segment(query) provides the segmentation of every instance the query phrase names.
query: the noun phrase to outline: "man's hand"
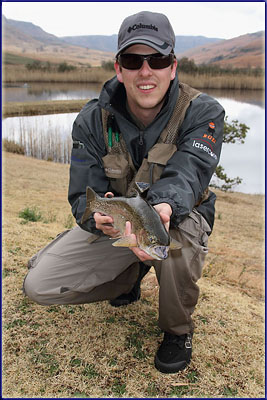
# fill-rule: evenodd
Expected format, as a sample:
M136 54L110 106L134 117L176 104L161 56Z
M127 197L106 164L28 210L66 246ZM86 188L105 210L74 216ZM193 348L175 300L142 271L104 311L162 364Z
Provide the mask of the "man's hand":
M100 213L96 213L95 212L94 217L96 224L96 228L102 231L104 234L109 236L113 238L116 238L120 232L120 231L115 229L112 225L114 221L113 222L113 218L109 216L103 215Z
M109 236L113 238L116 238L120 232L120 231L115 229L112 225L114 222L112 217L99 213L95 213L94 216L94 217L96 224L96 228L102 231L104 234ZM105 197L114 197L114 194L111 192L107 192L105 195Z
M171 214L172 216L172 210L171 206L167 203L161 203L154 206L154 207L160 216L161 219L167 231L169 231L170 219ZM137 247L130 247L130 248L141 261L151 260L155 260L153 258L144 251ZM131 233L131 223L127 220L124 235L126 236L133 235L133 239L136 240L136 236L135 235Z
M154 206L154 207L160 216L161 219L167 231L169 231L170 222L170 218L172 214L172 210L171 206L167 203L161 203Z

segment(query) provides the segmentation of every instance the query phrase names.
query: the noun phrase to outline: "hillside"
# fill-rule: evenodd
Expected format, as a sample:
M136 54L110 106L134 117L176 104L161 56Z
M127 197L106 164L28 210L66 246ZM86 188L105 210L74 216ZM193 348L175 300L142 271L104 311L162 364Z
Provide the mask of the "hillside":
M3 354L2 393L4 398L211 398L264 398L265 367L264 360L264 196L217 192L216 215L214 230L209 240L209 252L200 282L200 299L193 316L195 324L192 364L181 373L167 375L159 373L154 367L154 355L163 335L157 326L158 310L158 285L153 267L143 281L140 301L118 309L112 308L107 301L92 304L39 306L23 295L22 286L29 258L64 230L72 228L73 220L67 200L69 172L69 166L3 152L3 215L2 290L4 299L2 312L3 330ZM33 223L18 215L28 208L39 212L40 220Z
M16 21L8 19L2 16L3 31L2 44L2 49L4 53L10 53L19 56L30 57L30 58L42 61L48 61L56 63L66 61L66 62L79 65L84 64L89 64L93 66L100 65L102 61L107 61L113 58L113 53L99 50L93 50L69 44L53 35L47 33L37 26L28 22Z
M118 35L104 36L106 35L90 35L86 36L73 36L61 37L66 43L70 43L74 45L81 46L91 49L95 49L105 51L111 51L115 53L117 49L117 41ZM220 42L224 40L216 38L209 38L202 36L176 36L175 53L178 54L182 53L188 50L205 44L205 45Z
M244 35L231 39L205 46L201 46L187 51L179 55L179 58L186 57L190 59L193 59L196 64L204 64L202 63L219 65L224 67L228 66L241 67L239 68L257 67L264 68L264 52L265 40L264 31Z

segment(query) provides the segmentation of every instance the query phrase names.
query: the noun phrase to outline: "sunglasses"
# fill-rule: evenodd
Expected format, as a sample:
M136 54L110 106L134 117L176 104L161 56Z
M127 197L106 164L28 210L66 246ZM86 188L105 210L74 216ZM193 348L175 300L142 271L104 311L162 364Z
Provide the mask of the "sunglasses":
M148 55L143 55L126 53L124 54L119 55L118 60L121 66L126 69L133 70L137 70L141 68L145 59L148 63L151 69L163 69L169 67L173 62L174 58L174 54L170 53L169 55L163 55L159 53Z

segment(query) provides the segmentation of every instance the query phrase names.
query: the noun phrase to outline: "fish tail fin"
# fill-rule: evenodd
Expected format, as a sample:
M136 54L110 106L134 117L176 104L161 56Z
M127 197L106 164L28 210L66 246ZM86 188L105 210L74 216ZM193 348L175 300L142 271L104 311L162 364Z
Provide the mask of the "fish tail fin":
M95 201L97 197L100 197L97 194L91 187L87 186L86 191L86 207L84 213L82 217L81 223L84 223L89 218L92 213L91 206L90 208L91 203Z

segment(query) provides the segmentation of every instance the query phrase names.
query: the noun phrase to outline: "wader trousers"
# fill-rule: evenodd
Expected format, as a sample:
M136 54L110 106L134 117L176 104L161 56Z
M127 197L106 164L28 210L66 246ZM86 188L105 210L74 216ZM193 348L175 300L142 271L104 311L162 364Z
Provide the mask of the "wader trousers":
M117 247L112 246L113 240L105 236L98 237L77 227L59 234L52 242L30 259L29 264L29 270L24 281L24 293L32 300L42 305L61 304L80 304L113 299L124 293L130 292L139 276L139 260L129 248ZM178 229L170 230L171 236L183 244L181 249L169 252L169 257L163 261L149 261L144 263L154 266L159 284L159 327L164 331L178 335L194 331L191 315L198 300L199 290L196 281L200 278L205 257L208 251L207 247L208 235L210 228L204 218L194 209L186 219L180 224Z

